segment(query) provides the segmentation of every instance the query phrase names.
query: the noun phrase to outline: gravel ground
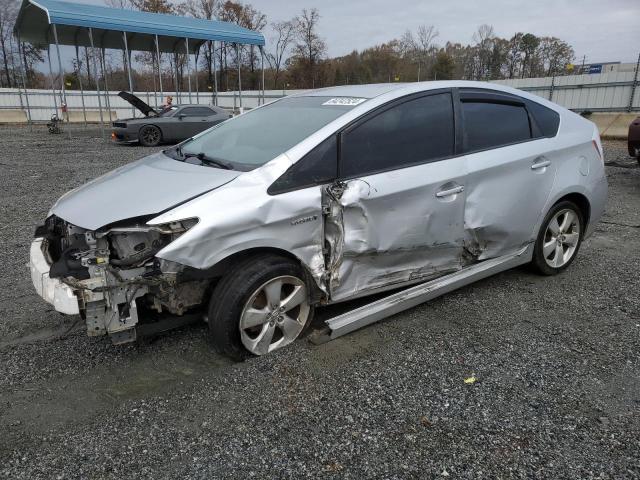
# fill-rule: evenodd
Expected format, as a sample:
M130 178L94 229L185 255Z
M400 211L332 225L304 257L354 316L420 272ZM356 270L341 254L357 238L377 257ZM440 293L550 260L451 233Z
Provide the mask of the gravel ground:
M66 478L418 478L640 478L640 276L640 168L627 156L624 142L604 142L611 195L606 216L569 271L548 279L518 269L500 274L322 346L314 346L303 340L277 353L235 365L209 351L204 339L204 326L197 325L117 348L105 339L85 337L76 318L60 317L35 295L25 266L33 229L60 194L98 175L154 150L106 144L90 134L50 136L40 130L4 129L0 159L0 239L0 477L33 479ZM463 381L474 375L475 384Z

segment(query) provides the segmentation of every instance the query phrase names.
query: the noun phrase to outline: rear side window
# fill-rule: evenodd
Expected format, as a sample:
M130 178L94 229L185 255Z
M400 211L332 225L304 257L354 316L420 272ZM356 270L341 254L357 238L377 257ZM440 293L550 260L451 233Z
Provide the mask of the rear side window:
M520 142L531 139L531 132L527 110L523 106L501 103L464 101L462 107L464 122L464 134L466 141L466 151L475 151L488 149Z
M435 160L452 156L454 152L454 125L452 99L448 92L421 97L398 104L357 125L343 134L340 159L340 177L354 177Z
M560 117L558 113L540 104L533 101L527 101L527 108L534 119L539 131L535 133L534 137L554 137L557 133L560 121Z
M272 195L333 181L337 175L337 140L335 134L324 141L293 165L279 178L269 187L268 193Z
M179 113L188 116L209 116L216 113L207 107L188 107L184 109Z

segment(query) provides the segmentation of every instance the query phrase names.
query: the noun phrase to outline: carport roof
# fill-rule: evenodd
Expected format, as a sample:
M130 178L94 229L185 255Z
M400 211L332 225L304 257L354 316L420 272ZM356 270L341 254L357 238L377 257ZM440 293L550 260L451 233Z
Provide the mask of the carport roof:
M158 35L160 50L164 52L185 52L184 38L190 39L190 53L194 52L207 40L262 46L266 43L262 34L227 22L164 14L119 9L101 6L55 0L23 0L14 29L21 39L35 44L46 45L55 42L49 26L56 25L59 43L63 45L90 46L87 28L93 28L94 45L98 47L123 49L122 32L126 32L129 50L153 51L155 47L155 35Z

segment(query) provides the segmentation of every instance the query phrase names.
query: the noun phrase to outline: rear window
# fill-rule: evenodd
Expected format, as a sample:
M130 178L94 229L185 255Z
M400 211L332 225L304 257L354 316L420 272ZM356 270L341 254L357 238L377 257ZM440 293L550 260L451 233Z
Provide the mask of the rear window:
M560 117L558 113L540 104L533 101L527 101L527 108L533 117L538 128L539 132L534 132L536 137L552 137L556 135L558 131L560 121Z
M288 150L315 132L366 100L347 97L314 97L290 97L272 103L229 120L193 139L182 144L181 149L184 154L194 154L203 153L208 157L221 160L239 170L250 170L260 166Z
M527 110L522 106L503 103L464 101L462 105L464 120L464 133L466 141L466 151L478 151L521 142L531 139L531 130Z

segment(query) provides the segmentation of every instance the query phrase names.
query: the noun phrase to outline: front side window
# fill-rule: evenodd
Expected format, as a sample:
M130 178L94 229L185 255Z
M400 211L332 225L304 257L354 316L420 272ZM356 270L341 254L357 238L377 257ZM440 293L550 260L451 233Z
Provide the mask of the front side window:
M269 194L274 194L281 193L297 189L330 182L336 178L337 174L337 140L336 135L332 135L294 164L277 180L271 186L268 191Z
M340 161L340 177L349 178L436 160L453 156L455 142L452 98L449 93L440 93L421 97L409 100L387 109L343 134Z
M337 102L335 98L329 97L310 96L285 98L251 111L222 123L180 146L182 157L199 155L218 160L238 170L251 170L264 164L298 144L306 138L364 101Z
M464 122L463 130L466 141L466 151L478 151L516 143L531 139L531 132L527 110L523 106L505 103L462 101L462 107Z

